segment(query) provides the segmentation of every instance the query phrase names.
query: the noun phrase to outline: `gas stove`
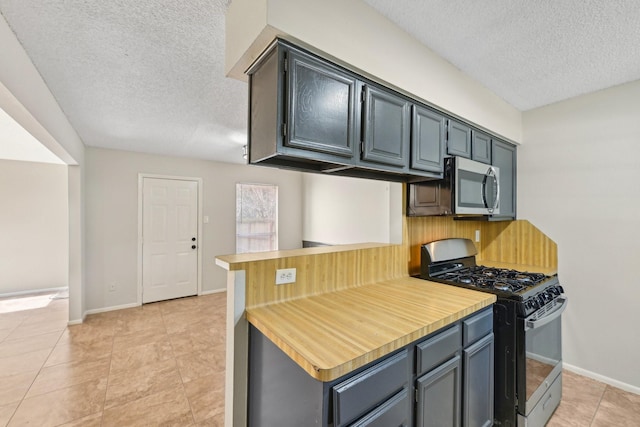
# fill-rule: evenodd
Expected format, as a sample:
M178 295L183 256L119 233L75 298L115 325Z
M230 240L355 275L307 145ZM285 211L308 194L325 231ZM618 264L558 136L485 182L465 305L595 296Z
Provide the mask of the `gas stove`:
M439 282L496 294L499 298L517 301L519 315L525 316L533 312L559 297L564 292L558 281L557 276L549 276L542 273L499 268L477 265L475 258L477 252L472 242L466 239L447 239L422 245L421 250L421 278Z
M557 276L550 276L540 273L488 267L476 264L477 249L469 239L445 239L421 245L421 278L429 280L495 294L498 298L493 307L494 355L494 425L504 427L543 427L559 404L562 392L562 365L561 316L568 303L568 299L559 283Z

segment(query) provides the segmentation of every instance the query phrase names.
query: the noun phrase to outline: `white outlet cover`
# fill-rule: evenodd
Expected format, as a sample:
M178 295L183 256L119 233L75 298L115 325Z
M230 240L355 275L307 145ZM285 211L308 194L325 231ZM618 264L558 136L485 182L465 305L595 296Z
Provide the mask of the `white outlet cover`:
M294 283L296 280L296 268L289 268L287 269L280 269L276 270L276 276L275 281L276 285L286 284L290 283Z

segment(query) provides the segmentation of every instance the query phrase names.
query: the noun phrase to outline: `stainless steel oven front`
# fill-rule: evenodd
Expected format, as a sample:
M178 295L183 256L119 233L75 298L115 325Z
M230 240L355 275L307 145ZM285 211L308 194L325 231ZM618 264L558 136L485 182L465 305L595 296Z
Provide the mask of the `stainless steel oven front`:
M561 316L568 303L567 297L562 295L544 305L528 316L518 318L518 330L524 333L517 333L517 371L518 427L533 427L544 426L560 402L562 390L562 354L561 331Z

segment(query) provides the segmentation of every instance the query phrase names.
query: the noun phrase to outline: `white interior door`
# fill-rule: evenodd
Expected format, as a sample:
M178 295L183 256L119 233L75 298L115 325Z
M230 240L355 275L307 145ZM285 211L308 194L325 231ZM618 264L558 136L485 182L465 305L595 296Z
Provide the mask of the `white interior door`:
M142 302L145 303L193 295L197 295L198 256L199 244L197 240L198 232L198 181L151 178L143 178L143 223Z

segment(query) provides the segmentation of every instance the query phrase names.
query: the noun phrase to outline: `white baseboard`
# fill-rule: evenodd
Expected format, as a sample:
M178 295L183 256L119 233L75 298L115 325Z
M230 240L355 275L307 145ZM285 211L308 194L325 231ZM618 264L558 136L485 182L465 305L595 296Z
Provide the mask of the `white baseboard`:
M40 289L36 289L21 291L0 294L0 298L5 298L19 296L32 294L36 294L58 292L68 289L68 287L60 287Z
M198 295L208 295L218 293L226 292L226 288L221 288L223 289L217 289L211 290L203 291Z
M575 373L604 383L623 390L628 392L640 395L640 387L629 384L598 374L573 365L568 364L563 361L563 368Z

